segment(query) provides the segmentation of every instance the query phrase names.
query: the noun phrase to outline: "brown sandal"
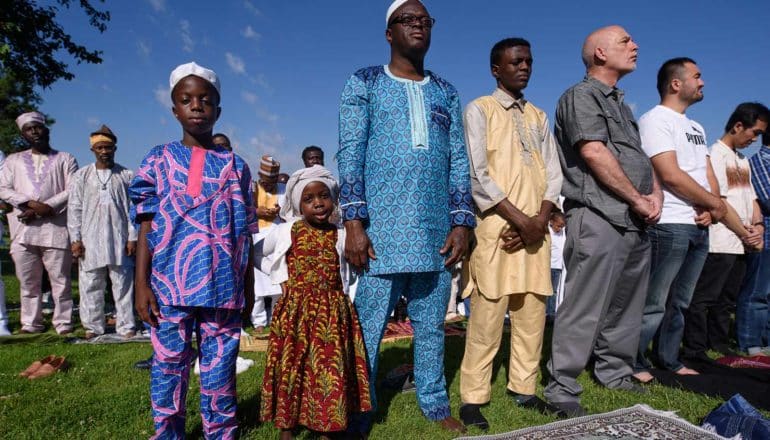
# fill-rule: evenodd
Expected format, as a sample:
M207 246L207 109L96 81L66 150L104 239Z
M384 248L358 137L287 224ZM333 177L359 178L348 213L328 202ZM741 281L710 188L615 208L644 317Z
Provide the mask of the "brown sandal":
M32 380L47 377L52 375L58 371L63 371L68 368L68 364L64 356L60 357L57 357L49 363L44 364L35 372L28 376L28 379Z
M50 355L42 359L35 361L26 369L17 376L22 377L28 377L34 373L44 365L50 363L56 359L56 355Z

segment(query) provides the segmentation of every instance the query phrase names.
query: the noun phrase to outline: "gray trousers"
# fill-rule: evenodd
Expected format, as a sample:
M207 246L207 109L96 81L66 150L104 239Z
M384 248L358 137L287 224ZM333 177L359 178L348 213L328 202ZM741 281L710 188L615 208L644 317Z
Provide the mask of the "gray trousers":
M620 388L628 385L638 346L642 316L648 284L651 258L649 240L644 232L620 231L590 209L581 207L568 210L564 256L567 274L563 300L558 309L555 320L552 341L552 356L548 363L551 378L543 393L550 402L577 402L583 389L576 379L585 368L592 354L595 360L594 371L597 381L609 388Z

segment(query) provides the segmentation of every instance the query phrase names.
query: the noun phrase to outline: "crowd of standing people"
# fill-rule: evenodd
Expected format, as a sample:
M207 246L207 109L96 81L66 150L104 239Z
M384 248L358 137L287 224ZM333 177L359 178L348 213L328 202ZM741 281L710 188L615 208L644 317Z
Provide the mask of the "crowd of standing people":
M559 98L554 122L523 95L533 72L533 48L525 38L507 38L496 43L489 54L494 90L463 108L453 85L424 66L435 20L419 0L395 0L386 13L386 37L392 53L388 63L355 70L343 87L339 116L338 180L325 166L323 149L313 145L301 152L305 167L287 176L271 155L261 157L256 181L225 135L212 133L220 112L220 82L215 72L194 63L179 65L170 75L172 110L183 131L182 139L151 148L136 173L116 163L117 136L105 125L89 136L95 162L79 169L73 155L51 148L45 116L35 111L18 116L17 126L30 149L10 155L0 167L0 198L9 206L10 248L21 290L21 333L42 333L41 278L47 271L55 305L52 321L57 334L73 333L70 267L77 260L80 289L79 316L88 340L105 333L104 293L109 277L116 310L116 333L131 339L137 332L133 308L149 329L154 352L151 364L151 402L156 438L183 438L190 365L199 358L203 428L206 437L232 438L237 434L235 365L244 320L269 339L259 418L275 424L284 440L300 425L324 435L367 436L376 410L379 349L388 319L402 297L414 332L414 378L417 400L425 417L452 431L463 432L466 426L490 427L481 410L491 399L492 372L506 320L510 323L510 353L506 391L520 407L568 418L585 415L578 378L592 359L594 378L606 388L645 393L653 365L681 375L698 375L680 357L707 357L707 350L734 355L728 332L735 325L738 349L747 355L768 354L770 267L770 112L762 103L741 103L729 116L721 137L709 147L705 130L685 112L704 98L704 79L695 60L684 57L663 62L656 81L661 102L636 120L617 83L637 68L638 45L620 25L592 31L581 48L587 75ZM455 276L462 265L469 318L460 375L460 421L451 416L444 369L444 322ZM537 385L546 321L553 321L547 384L538 397ZM740 153L761 135L764 146L749 160ZM4 297L0 299L0 335L8 335ZM558 302L551 297L560 283L565 286ZM564 251L552 262L552 248Z

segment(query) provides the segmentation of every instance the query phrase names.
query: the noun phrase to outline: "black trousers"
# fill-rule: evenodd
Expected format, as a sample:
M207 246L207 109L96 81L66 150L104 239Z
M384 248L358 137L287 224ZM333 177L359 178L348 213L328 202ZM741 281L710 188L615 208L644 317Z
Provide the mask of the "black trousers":
M685 314L685 326L683 338L683 356L688 357L696 357L705 355L706 350L711 349L722 351L729 347L729 330L731 326L731 316L734 312L741 285L746 271L745 255L731 254L709 253L699 278L689 307Z

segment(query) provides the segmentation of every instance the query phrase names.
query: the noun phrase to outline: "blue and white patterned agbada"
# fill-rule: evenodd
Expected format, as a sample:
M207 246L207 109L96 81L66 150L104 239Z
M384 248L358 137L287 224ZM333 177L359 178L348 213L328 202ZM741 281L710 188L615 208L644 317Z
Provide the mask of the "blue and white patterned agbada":
M379 346L389 316L399 296L407 296L409 316L415 329L415 376L417 400L425 416L434 421L449 417L449 403L444 375L444 342L443 321L448 301L451 275L444 266L446 256L439 252L453 226L475 227L475 221L459 96L452 85L428 71L421 82L394 77L384 65L359 70L349 78L342 94L339 125L340 145L337 157L341 182L340 206L345 221L362 220L374 248L377 259L369 261L369 270L361 277L355 301L366 345L370 377L376 377ZM367 431L371 418L370 413L357 416L353 423L354 430ZM377 402L372 386L372 401Z
M469 172L459 96L453 86L433 73L427 72L424 81L412 81L394 77L384 65L360 69L348 79L342 94L339 124L340 146L337 156L341 184L340 205L345 220L359 219L365 221L377 258L370 262L369 275L437 271L444 270L444 257L439 252L452 226L475 227L474 209L470 191Z

